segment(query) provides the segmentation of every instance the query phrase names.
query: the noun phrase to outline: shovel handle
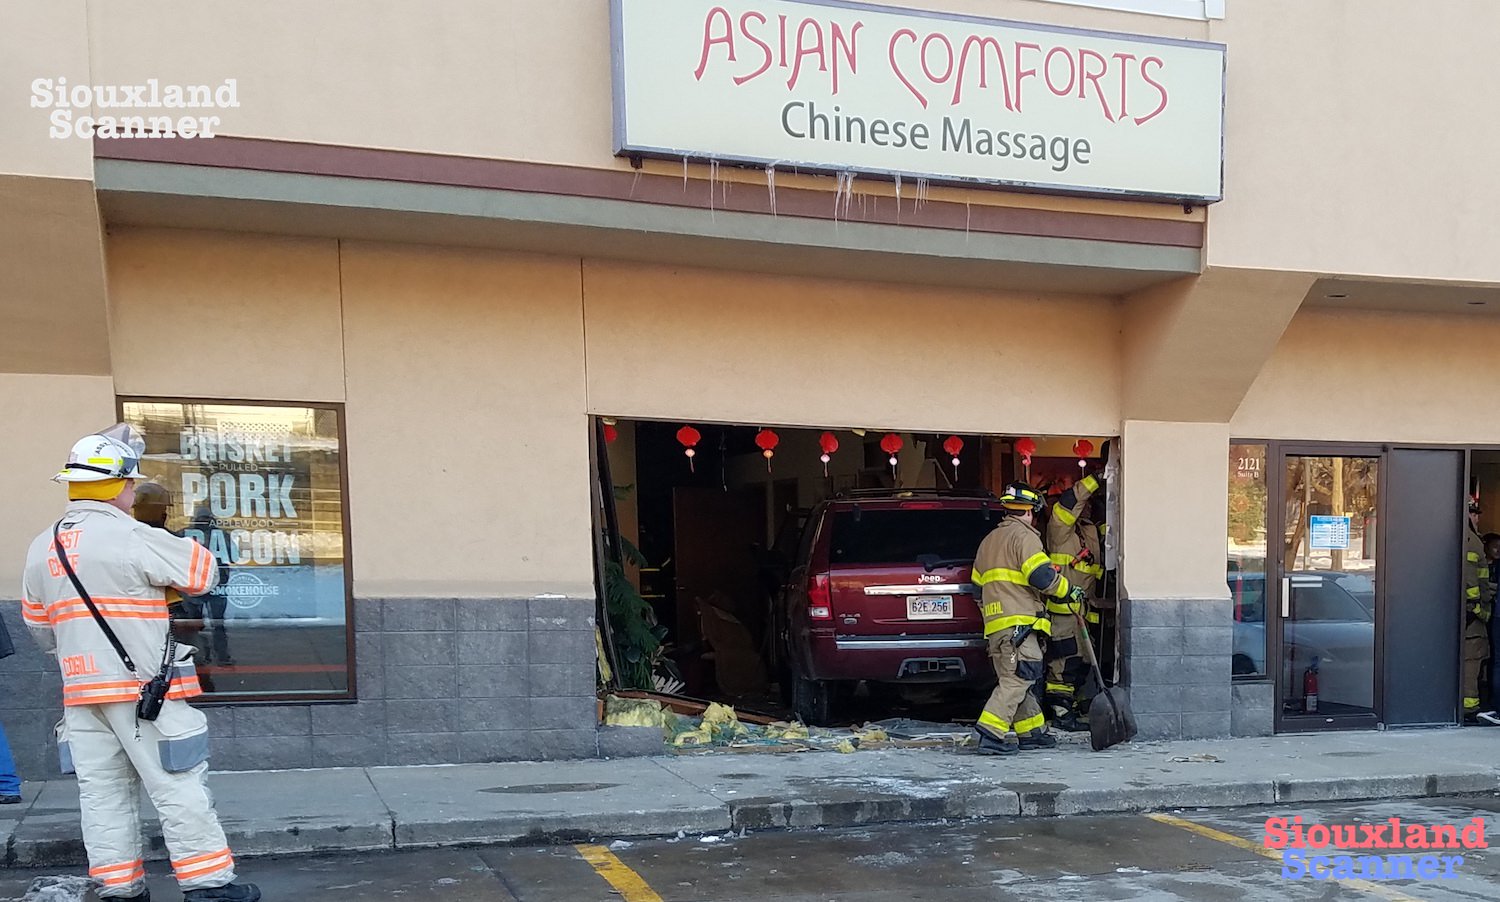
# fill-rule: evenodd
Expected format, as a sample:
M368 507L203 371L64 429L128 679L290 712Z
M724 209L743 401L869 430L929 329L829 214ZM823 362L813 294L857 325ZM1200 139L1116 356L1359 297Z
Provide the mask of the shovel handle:
M1086 661L1091 667L1100 690L1106 688L1086 623L1081 612L1075 612L1074 616L1079 628L1079 639Z

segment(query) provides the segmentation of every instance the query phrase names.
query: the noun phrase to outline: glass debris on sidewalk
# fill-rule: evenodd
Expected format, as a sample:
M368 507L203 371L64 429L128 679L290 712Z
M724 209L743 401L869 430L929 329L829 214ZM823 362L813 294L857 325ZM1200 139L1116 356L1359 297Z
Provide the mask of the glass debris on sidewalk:
M777 753L816 751L851 753L861 750L913 748L964 749L973 743L973 728L959 724L941 724L899 718L843 728L809 727L799 722L779 721L748 715L742 718L732 707L719 703L706 704L701 714L682 713L658 698L624 697L610 693L603 700L605 726L656 727L662 730L664 746L685 754L710 750Z

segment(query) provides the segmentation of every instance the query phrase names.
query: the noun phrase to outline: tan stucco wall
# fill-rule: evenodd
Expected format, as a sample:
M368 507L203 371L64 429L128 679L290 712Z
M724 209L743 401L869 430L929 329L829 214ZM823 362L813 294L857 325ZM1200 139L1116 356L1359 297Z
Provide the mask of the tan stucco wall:
M57 139L49 137L51 109L32 108L33 82L38 79L65 80L68 85L90 84L89 27L87 0L14 0L0 4L0 123L0 173L86 180L92 178L92 142L75 138Z
M1174 423L1131 420L1124 422L1122 437L1123 463L1120 494L1123 543L1120 568L1122 591L1127 597L1146 599L1210 599L1227 597L1224 568L1227 528L1228 430L1220 424Z
M1448 0L1439 4L1386 0L1235 0L1211 34L1228 45L1225 200L1210 211L1209 265L1500 282L1500 256L1494 253L1493 211L1500 205L1500 179L1494 176L1493 149L1500 141L1500 119L1476 104L1475 85L1489 84L1494 35L1500 31L1500 5L1488 0Z
M591 261L584 266L590 412L648 419L691 419L732 423L979 433L1115 434L1119 426L1119 312L1111 300L916 288ZM1059 340L1066 349L1066 375L1040 367Z
M116 390L121 394L237 399L286 399L335 402L345 400L338 242L334 241L172 230L116 228L108 243L111 323Z
M1233 419L1230 428L1236 437L1386 442L1459 443L1500 443L1500 419L1487 415L1494 386L1500 385L1500 356L1488 350L1500 346L1500 321L1489 317L1439 316L1375 312L1302 310L1295 317Z
M5 580L0 598L11 597L19 590L20 577L29 543L61 514L67 499L65 488L49 481L66 462L69 450L75 441L116 421L115 398L109 377L0 374L0 421L8 424L9 437L0 444L0 497L4 497L4 516L0 518L0 579Z
M345 402L354 588L358 596L528 597L540 593L592 596L587 428L583 395L583 346L578 261L487 252L174 230L121 229L110 237L109 256L117 390L122 395Z
M348 242L343 249L345 355L348 373L348 455L356 589L362 595L530 596L542 592L592 598L588 426L584 408L582 317L578 300L579 266L577 260Z

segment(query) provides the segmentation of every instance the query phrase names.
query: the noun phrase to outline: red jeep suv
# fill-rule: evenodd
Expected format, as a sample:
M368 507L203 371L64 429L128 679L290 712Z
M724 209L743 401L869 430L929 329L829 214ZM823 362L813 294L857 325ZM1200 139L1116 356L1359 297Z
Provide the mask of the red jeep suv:
M861 681L892 683L978 683L993 679L983 636L983 622L970 579L974 556L982 540L1000 521L995 495L987 492L879 489L843 492L817 505L810 514L777 613L781 679L790 685L792 710L808 724L827 725L833 706Z

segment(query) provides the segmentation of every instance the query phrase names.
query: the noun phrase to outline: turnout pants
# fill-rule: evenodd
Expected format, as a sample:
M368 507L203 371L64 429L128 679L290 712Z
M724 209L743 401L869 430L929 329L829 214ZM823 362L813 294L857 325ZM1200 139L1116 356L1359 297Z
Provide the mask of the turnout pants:
M1463 647L1463 710L1466 716L1478 713L1480 705L1480 688L1479 684L1482 665L1489 653L1489 641L1486 623L1476 618L1468 618L1465 631Z
M184 721L190 730L202 715L180 701L167 701L158 722L136 722L134 702L64 707L66 742L79 783L83 837L90 864L90 875L102 884L97 893L102 898L137 896L145 887L139 816L139 790L143 785L160 818L165 842L178 883L183 891L224 886L235 879L233 859L217 817L207 783L206 734L199 732L183 740L165 734ZM203 754L183 754L183 743L202 737ZM184 770L173 772L164 767L190 763L194 757L199 760Z
M1052 634L1046 653L1047 658L1045 695L1048 706L1060 706L1070 711L1077 711L1078 697L1088 669L1080 653L1077 619L1071 615L1054 616L1051 622Z
M1014 629L1003 629L988 637L989 655L999 683L992 693L978 721L978 728L999 740L1011 731L1022 735L1045 729L1045 720L1035 695L1035 685L1044 672L1043 655L1037 633L1030 633L1018 648L1013 641Z

